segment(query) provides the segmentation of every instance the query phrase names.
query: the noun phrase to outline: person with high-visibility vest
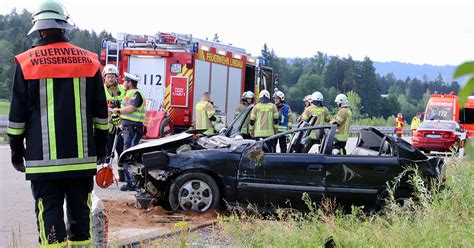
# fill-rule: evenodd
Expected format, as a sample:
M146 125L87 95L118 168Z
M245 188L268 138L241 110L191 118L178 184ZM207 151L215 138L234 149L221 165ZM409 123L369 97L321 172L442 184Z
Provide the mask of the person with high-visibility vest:
M417 129L421 124L422 120L421 122L421 115L422 114L418 113L412 118L411 124L411 128L412 134L413 136L414 134Z
M251 135L257 140L263 139L271 136L277 133L277 129L279 116L279 112L275 104L270 102L270 93L266 90L262 90L259 95L259 102L253 108L250 114L250 123L249 130ZM270 150L270 152L274 152L275 142L271 140L267 142L267 145Z
M100 65L96 54L71 44L64 32L75 27L68 23L69 16L61 3L50 0L40 3L32 17L33 26L28 34L38 31L40 39L36 41L32 48L14 57L16 64L7 132L10 140L11 154L11 161L15 169L26 173L26 179L30 181L35 204L40 247L91 246L92 221L91 217L93 178L96 173L97 162L106 156L107 136L107 107L100 69ZM65 211L68 217L68 226L64 221ZM63 210L64 201L67 210Z
M339 110L337 114L333 118L330 122L330 124L335 124L337 125L335 137L334 148L339 150L341 155L345 155L346 151L345 147L349 136L350 127L352 119L352 113L349 107L349 102L347 96L344 94L338 94L335 99L335 103L336 103Z
M201 101L196 104L196 129L207 129L203 134L209 136L215 135L215 131L213 123L220 123L220 118L215 115L216 111L213 104L212 104L209 92L204 92L201 98Z
M122 102L121 108L115 108L110 111L114 114L119 114L121 119L122 131L124 141L123 150L125 150L138 144L141 138L144 134L145 127L144 124L146 117L146 99L143 92L136 87L141 78L136 75L124 72L125 81L124 84L126 91L125 96ZM124 172L126 183L119 189L122 191L134 190L135 188L131 174L129 170L129 165L126 161L124 164Z
M283 92L281 91L277 91L273 94L275 105L276 105L279 112L279 117L278 121L277 130L280 133L288 131L293 123L292 113L291 109L289 105L285 103L285 96ZM280 147L280 152L282 153L286 153L287 149L287 138L286 136L282 136L278 138L278 142Z
M112 64L107 64L104 68L102 72L103 77L105 82L104 87L107 103L109 109L120 107L126 93L125 87L118 83L119 72L116 66ZM109 113L108 138L107 155L110 156L114 151L112 150L115 137L117 134L117 144L115 149L119 157L123 150L123 138L121 134L120 121L119 115ZM125 182L124 170L123 169L123 165L120 161L118 164L119 182Z
M310 106L306 108L302 114L302 121L309 121L310 117L317 116L317 120L315 121L314 126L318 126L323 125L329 123L332 119L328 109L322 104L324 99L322 93L316 91L311 95L310 99L313 100ZM311 143L310 147L315 144L320 144L321 140L322 133L318 130L314 130L310 133Z
M398 113L395 125L395 132L397 137L400 138L402 137L403 129L405 124L403 118L402 113Z
M240 105L237 108L234 114L234 118L235 118L248 108L252 106L253 105L254 97L255 96L253 92L249 91L242 93L242 101ZM242 126L240 131L241 135L244 139L250 139L251 137L248 128L250 120L249 118L246 118Z

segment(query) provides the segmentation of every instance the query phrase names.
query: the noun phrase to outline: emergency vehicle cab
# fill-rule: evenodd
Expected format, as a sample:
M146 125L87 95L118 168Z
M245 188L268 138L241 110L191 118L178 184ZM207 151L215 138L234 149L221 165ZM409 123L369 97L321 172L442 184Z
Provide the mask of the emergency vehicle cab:
M468 131L467 136L468 138L474 135L474 96L469 96L464 108L460 108L458 101L458 97L454 94L432 94L427 104L424 117L424 120L452 120L457 122L461 125L463 129Z
M249 55L245 49L216 42L195 38L189 35L159 32L153 36L118 33L116 41L103 40L100 56L101 65L116 64L120 73L120 82L123 83L123 72L140 75L140 81L137 86L144 92L147 103L147 118L145 123L147 130L146 138L158 138L189 129L193 125L194 117L194 107L204 92L209 92L219 115L225 124L229 124L233 118L234 112L241 100L241 96L244 91L252 91L258 96L259 91L263 89L273 92L274 86L274 74L271 68L264 66L264 60Z

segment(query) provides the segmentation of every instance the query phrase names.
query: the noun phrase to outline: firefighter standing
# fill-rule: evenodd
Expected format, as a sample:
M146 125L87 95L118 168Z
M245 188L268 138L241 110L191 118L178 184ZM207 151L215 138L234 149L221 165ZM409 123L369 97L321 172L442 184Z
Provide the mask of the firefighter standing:
M280 133L285 132L289 130L292 124L292 113L291 109L289 105L285 103L285 96L283 92L281 91L277 91L273 94L275 105L276 105L279 112L277 131ZM287 149L287 144L286 140L287 138L286 136L282 136L278 138L278 142L280 147L280 152L282 153L286 153Z
M422 120L421 122L421 115L422 114L418 113L412 118L411 124L411 128L412 134L413 136L414 134L417 129L421 124Z
M401 113L398 113L395 125L395 132L397 137L400 138L402 137L403 130L404 126L404 122L403 117Z
M312 95L306 95L303 99L304 105L304 109L305 109L311 106L312 101L313 103Z
M221 122L220 121L219 117L215 116L216 111L213 104L212 104L210 99L210 95L208 92L204 92L201 98L201 101L196 104L196 129L207 129L204 133L205 135L210 136L215 134L215 130L213 124L213 122L217 123Z
M305 109L302 115L302 121L308 121L313 116L317 116L317 120L315 121L314 126L319 126L330 122L332 118L327 108L323 106L323 94L317 91L311 95L312 104L309 107ZM315 130L310 133L311 143L310 148L314 144L320 144L321 140L322 133L316 131L320 130Z
M254 97L254 93L250 91L248 91L243 93L242 98L242 103L238 106L234 115L234 119L235 118L248 108L253 105ZM248 128L250 120L249 118L246 118L243 124L242 125L240 132L241 132L241 136L245 139L250 139L251 137Z
M335 102L339 108L338 112L330 122L330 124L335 124L337 125L335 137L334 148L339 150L341 155L345 155L346 151L345 147L348 140L352 116L351 110L349 108L349 102L347 96L343 94L338 94L335 99Z
M122 103L121 108L115 108L110 111L114 114L119 114L121 119L122 131L124 143L123 150L125 150L138 144L144 133L144 124L146 117L146 99L142 91L137 88L137 85L140 80L138 76L124 72L125 80L124 85L126 89L126 93ZM124 171L126 182L127 183L120 188L121 191L134 190L133 179L128 168L129 164L125 161L124 167Z
M279 112L277 108L274 104L270 102L270 93L266 90L262 90L259 95L259 102L253 108L250 114L250 125L249 127L250 133L254 138L258 140L264 138L270 137L276 133L279 116ZM275 145L273 140L267 141L267 145L272 153Z
M42 247L46 247L53 243L55 247L68 246L87 246L91 244L91 195L97 160L105 157L107 138L107 107L97 55L93 53L71 44L64 34L65 30L75 28L67 22L69 17L62 4L51 0L40 3L32 17L33 25L28 34L38 30L40 38L29 50L16 56L16 69L14 78L8 127L7 132L10 138L11 160L15 169L26 173L26 179L31 181L32 194L35 200L35 209L39 234L39 241ZM64 224L63 200L66 200L67 215L69 226ZM26 148L23 146L26 138Z
M121 106L121 103L125 96L126 92L125 87L118 83L118 78L119 74L118 70L116 66L112 64L109 64L104 67L102 74L105 80L104 88L108 107L109 109L118 108ZM119 115L109 113L109 124L108 131L109 129L108 138L107 155L111 156L114 151L112 150L114 141L116 135L118 135L116 149L118 155L119 157L123 150L123 139L121 135L121 131L119 125L120 120ZM118 165L119 181L124 182L125 180L123 168L123 165L120 161Z

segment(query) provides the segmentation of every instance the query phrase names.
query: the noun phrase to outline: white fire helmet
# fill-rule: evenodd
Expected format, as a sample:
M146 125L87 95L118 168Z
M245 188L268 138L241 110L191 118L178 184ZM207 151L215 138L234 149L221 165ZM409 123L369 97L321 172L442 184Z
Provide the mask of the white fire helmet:
M102 76L105 76L107 74L115 74L118 78L119 74L118 70L116 66L112 64L107 64L104 68L102 72Z
M242 94L242 99L253 99L254 97L254 93L251 91L247 91Z
M125 72L124 73L125 80L128 80L138 82L140 81L140 77L138 75L132 74Z
M306 95L303 99L304 102L309 102L310 104L313 100L312 95Z
M278 90L279 91L276 91L273 95L273 97L277 97L280 98L281 101L285 101L285 96L283 92Z
M266 98L270 99L270 93L266 90L262 90L259 95L259 98L268 97Z
M349 106L349 102L347 96L344 94L338 94L335 99L335 101L338 107L347 107Z
M323 97L322 93L318 92L320 91L316 91L311 95L313 100L314 101L318 101L323 102Z

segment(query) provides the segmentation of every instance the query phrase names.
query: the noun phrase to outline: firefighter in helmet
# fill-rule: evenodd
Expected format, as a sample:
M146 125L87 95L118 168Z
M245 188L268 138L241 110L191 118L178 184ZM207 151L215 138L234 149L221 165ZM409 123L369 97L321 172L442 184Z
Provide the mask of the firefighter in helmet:
M312 101L313 103L312 95L306 95L303 99L304 105L304 109L309 108L307 107L311 106Z
M402 113L398 113L397 116L397 118L395 124L395 132L397 137L400 138L402 137L403 129L405 124L404 122Z
M253 92L249 91L242 93L242 101L240 105L237 108L235 112L234 117L235 119L241 113L245 110L253 105L254 97L255 96ZM251 137L248 128L250 120L251 119L247 118L246 119L242 125L240 132L242 137L245 139L250 139Z
M93 185L93 178L96 173L97 159L101 160L106 156L107 134L108 127L106 98L104 93L99 61L94 53L71 44L64 32L75 27L67 22L69 17L63 5L56 1L50 0L41 2L32 17L33 26L28 34L38 31L40 39L36 41L31 49L15 57L16 65L7 132L10 139L11 161L15 169L26 173L26 180L30 180L35 206L40 243L41 247L91 246L91 201ZM68 226L63 219L66 211L68 219ZM67 210L62 210L64 202ZM23 144L26 138L26 148Z
M118 108L121 106L121 103L125 96L126 92L125 87L118 83L119 72L116 66L112 64L109 64L104 67L102 74L104 81L104 89L106 97L107 103L109 109ZM107 153L108 156L111 156L113 152L113 147L115 136L118 135L117 139L116 151L119 157L123 150L123 139L121 133L120 123L120 119L119 115L109 113L109 127ZM121 182L125 182L125 178L123 169L123 165L120 161L118 165L119 181Z
M318 126L323 125L330 122L332 118L330 114L328 109L322 104L324 99L322 93L317 91L312 94L310 98L312 101L311 105L305 109L302 115L302 121L309 121L311 117L316 116L317 118L313 125ZM321 130L314 130L310 133L311 143L310 148L314 144L320 144L322 137L323 133L319 132Z
M259 102L253 108L250 114L250 127L249 125L250 134L257 140L263 139L271 136L275 134L277 130L278 121L279 117L279 112L275 104L271 103L270 97L270 93L266 90L262 90L259 95ZM274 152L274 147L275 145L273 140L267 142L267 145L270 150L270 152Z
M334 148L339 150L340 154L345 155L346 151L345 147L349 136L350 127L352 119L352 114L349 108L349 102L347 96L344 94L338 94L335 99L335 102L338 108L338 113L334 116L330 122L330 124L335 124L337 125L335 137Z
M204 92L201 98L201 101L196 104L196 129L207 129L204 133L205 135L210 136L215 134L215 131L213 123L220 123L220 118L215 115L216 111L211 99L209 92Z
M277 90L273 95L275 105L276 105L279 112L279 116L277 130L280 133L288 131L290 129L293 122L292 117L292 113L291 109L289 105L285 103L285 94L281 91ZM286 142L287 137L286 136L282 136L278 138L278 142L280 147L280 152L282 153L286 153L287 149L287 140Z
M124 75L125 79L124 84L126 91L125 95L120 108L115 108L110 111L114 114L119 114L121 119L123 142L123 151L138 144L145 131L145 127L144 125L146 118L146 99L143 91L137 88L140 77L136 75L125 72ZM124 175L127 183L120 188L121 191L134 190L135 188L132 176L128 168L130 163L126 162L124 164Z

